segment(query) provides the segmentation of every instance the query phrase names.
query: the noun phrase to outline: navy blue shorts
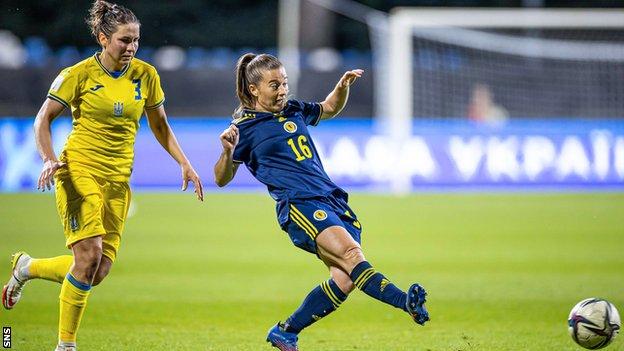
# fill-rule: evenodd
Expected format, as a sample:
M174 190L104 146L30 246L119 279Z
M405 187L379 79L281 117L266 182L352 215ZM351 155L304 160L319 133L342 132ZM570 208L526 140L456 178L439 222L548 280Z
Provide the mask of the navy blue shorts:
M303 199L291 199L278 202L278 215L281 227L289 236L294 245L311 253L317 254L316 237L325 229L332 226L339 226L345 228L347 231L356 242L361 243L361 225L356 216L347 203L347 199L341 196L331 195L327 197L323 197Z

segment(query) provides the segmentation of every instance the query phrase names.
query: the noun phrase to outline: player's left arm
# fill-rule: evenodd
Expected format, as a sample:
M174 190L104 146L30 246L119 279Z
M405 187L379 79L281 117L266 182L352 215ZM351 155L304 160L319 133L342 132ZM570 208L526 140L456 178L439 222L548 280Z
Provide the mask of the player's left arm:
M342 111L346 104L349 94L349 87L354 83L357 78L361 77L364 71L361 69L357 69L345 72L334 88L325 99L324 101L320 103L322 107L321 119L323 120L332 118Z
M182 190L185 191L189 181L193 182L195 187L195 192L199 200L203 201L203 188L199 177L181 148L167 120L166 114L163 105L153 109L146 109L146 113L149 125L154 135L163 148L177 161L181 168L183 180Z

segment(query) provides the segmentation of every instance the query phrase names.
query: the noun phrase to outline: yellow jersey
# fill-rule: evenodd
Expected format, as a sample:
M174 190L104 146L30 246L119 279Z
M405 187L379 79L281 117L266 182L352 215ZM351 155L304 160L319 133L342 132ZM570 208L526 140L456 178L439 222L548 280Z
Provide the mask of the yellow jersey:
M59 159L67 163L70 174L84 172L113 181L128 181L132 171L135 138L139 125L139 121L144 110L157 108L164 103L164 94L160 84L160 78L155 68L145 62L135 58L119 72L110 72L102 64L97 54L63 70L53 82L47 97L60 103L72 111L73 127Z

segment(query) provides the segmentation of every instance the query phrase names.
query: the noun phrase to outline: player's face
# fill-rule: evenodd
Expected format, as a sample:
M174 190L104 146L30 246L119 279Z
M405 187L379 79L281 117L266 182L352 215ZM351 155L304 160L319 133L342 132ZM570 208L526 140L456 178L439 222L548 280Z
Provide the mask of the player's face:
M288 80L285 69L282 66L281 68L272 70L267 70L263 72L261 80L257 86L253 85L250 86L250 90L256 98L256 105L255 109L259 111L278 112L282 111L286 104L289 90L288 85Z
M139 44L139 38L140 34L139 25L136 23L129 23L127 24L119 25L116 32L112 34L110 39L105 47L106 52L117 63L120 68L129 63L136 54Z

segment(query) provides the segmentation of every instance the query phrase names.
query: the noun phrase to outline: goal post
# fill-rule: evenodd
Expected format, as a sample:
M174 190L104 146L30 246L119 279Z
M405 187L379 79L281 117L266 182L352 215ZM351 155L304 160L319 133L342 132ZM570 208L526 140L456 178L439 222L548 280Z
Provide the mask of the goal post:
M461 28L480 29L502 28L531 29L557 28L578 29L598 29L613 28L624 29L624 11L597 9L568 10L546 9L491 9L487 10L466 8L440 9L399 7L392 10L389 19L389 72L387 86L390 91L388 95L390 99L387 121L392 131L406 135L411 135L411 123L413 107L413 77L414 35L420 35L460 46L471 46L481 50L488 50L530 57L553 56L562 59L583 59L601 61L615 61L624 62L624 45L615 43L597 43L587 42L540 39L527 39L517 38L506 43L504 42L514 38L488 33L475 33ZM550 46L550 55L545 55L543 49L554 42L558 42L557 47ZM450 32L439 31L443 28L448 28ZM602 49L597 52L591 49Z
M388 90L387 113L381 114L382 129L398 143L406 142L416 131L412 130L413 118L436 119L469 117L470 96L478 86L491 90L496 102L501 102L505 117L536 118L624 118L624 39L624 11L609 9L492 9L456 8L451 9L400 7L392 10L388 18L387 80L376 88ZM411 191L411 183L397 175L391 186L396 193L405 193Z

